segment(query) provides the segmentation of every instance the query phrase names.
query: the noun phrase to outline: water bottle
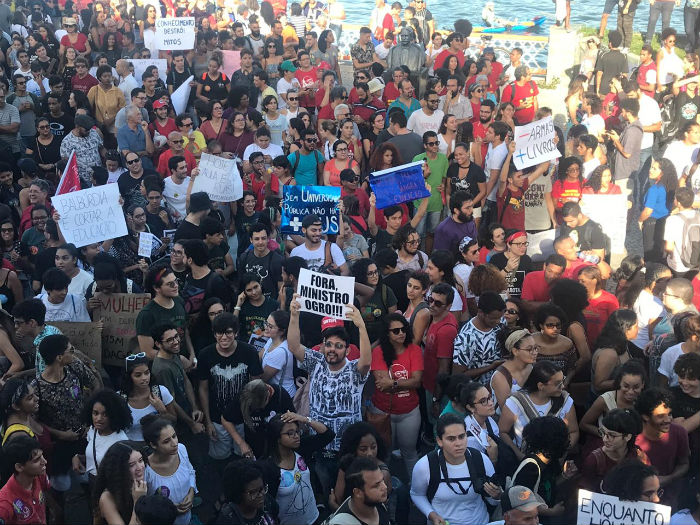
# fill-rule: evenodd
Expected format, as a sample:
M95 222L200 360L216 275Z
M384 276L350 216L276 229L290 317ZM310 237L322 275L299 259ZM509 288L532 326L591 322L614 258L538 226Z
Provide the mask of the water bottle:
M577 253L578 257L584 261L594 264L598 264L601 260L600 257L594 254L588 254L582 251Z

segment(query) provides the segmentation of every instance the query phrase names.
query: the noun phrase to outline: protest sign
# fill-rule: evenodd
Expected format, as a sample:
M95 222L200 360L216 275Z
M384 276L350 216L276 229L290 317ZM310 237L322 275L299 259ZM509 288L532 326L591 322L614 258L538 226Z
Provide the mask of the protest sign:
M241 178L238 171L237 162L233 159L228 159L205 153L202 153L199 166L199 174L197 175L193 184L192 193L202 191L207 193L212 201L219 202L233 202L243 197L243 186Z
M253 333L250 337L248 343L254 347L258 353L263 350L269 338Z
M159 77L165 81L165 77L167 72L167 60L165 59L149 58L151 59L132 59L128 60L134 65L134 77L141 86L142 82L142 75L149 66L154 65L158 68Z
M139 232L139 237L138 256L143 257L150 258L153 254L153 252L158 250L161 247L162 243L156 236L151 233L147 232Z
M236 70L240 69L240 50L222 50L223 63L220 69L220 71L224 73L230 79L233 74Z
M195 35L195 21L194 17L169 17L167 18L157 18L155 24L155 37L157 50L189 50L194 49Z
M626 230L624 226L627 222L627 197L624 195L601 195L583 194L580 203L582 213L601 226L603 232L608 238L610 242L610 251L614 254L624 254Z
M65 240L79 248L86 245L123 236L128 233L123 211L119 203L119 188L117 184L108 184L61 195L57 195L52 198L52 204L60 216L59 224Z
M551 116L523 126L516 126L515 131L515 136L516 150L513 157L514 162L518 170L537 165L543 162L555 159L561 156L554 141L556 134L553 122Z
M553 242L556 237L556 229L552 229L532 234L528 234L527 239L529 244L527 248L527 255L534 261L545 261L548 257L554 253Z
M338 234L339 218L338 204L340 200L341 192L341 187L313 186L284 186L281 219L281 232L288 234L301 234L302 222L306 215L317 214L322 222L323 233L330 234Z
M46 323L59 329L63 335L67 336L73 346L93 361L98 369L102 366L102 328L100 322L56 322L52 321Z
M654 503L642 501L625 501L613 496L591 492L580 488L578 492L577 517L576 524L597 525L668 525L671 518L671 507Z
M189 76L171 95L171 102L177 116L186 111L188 102L190 97L191 89L190 83L194 78L193 76Z
M423 161L417 161L392 168L372 173L369 179L369 183L376 196L376 209L383 209L389 206L430 196L430 191L426 188L422 169Z
M339 319L345 319L347 311L345 304L353 304L355 278L322 274L305 269L300 269L297 291L302 311L310 312L323 316L333 317Z
M124 366L124 358L131 353L138 352L138 342L136 332L136 319L138 314L151 299L150 294L145 293L139 294L132 293L106 294L98 293L93 296L101 301L101 307L94 311L94 318L103 320L102 343L102 363L106 365Z

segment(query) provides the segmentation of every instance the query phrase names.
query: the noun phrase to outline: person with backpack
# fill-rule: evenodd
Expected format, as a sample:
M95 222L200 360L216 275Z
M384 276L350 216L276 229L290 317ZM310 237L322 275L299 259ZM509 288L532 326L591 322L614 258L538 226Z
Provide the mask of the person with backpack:
M454 414L445 414L439 418L437 426L437 441L438 449L432 451L418 461L413 469L411 483L411 499L431 525L445 525L449 523L464 525L488 523L489 519L489 511L487 505L496 505L503 491L501 487L492 482L491 478L495 473L493 465L486 454L467 446L467 432L464 420L461 416Z
M368 457L359 457L352 462L346 472L346 491L349 495L334 514L326 521L323 525L358 525L370 523L376 525L390 525L390 519L389 512L385 506L388 496L388 490L381 470L376 460Z
M316 148L318 141L318 137L316 131L312 129L305 129L300 133L301 144L301 148L298 150L289 154L287 158L291 165L291 173L298 185L311 185L322 184L322 176L324 165L324 157Z
M520 390L513 393L506 401L502 409L499 421L499 435L513 450L518 458L522 460L527 455L527 448L523 449L525 441L524 430L531 421L543 416L554 416L564 421L568 429L570 443L572 447L578 442L579 436L578 422L573 404L573 400L563 388L565 378L563 372L556 367L552 362L543 360L535 363L530 374Z
M680 212L668 216L664 229L664 238L667 263L676 276L682 276L688 272L700 268L700 213L693 209L694 195L692 189L685 187L676 189L675 203Z
M530 68L524 65L515 68L514 75L516 80L503 90L503 97L501 102L512 102L516 110L515 119L519 125L524 125L533 121L538 108L538 98L539 90L535 82L532 81Z

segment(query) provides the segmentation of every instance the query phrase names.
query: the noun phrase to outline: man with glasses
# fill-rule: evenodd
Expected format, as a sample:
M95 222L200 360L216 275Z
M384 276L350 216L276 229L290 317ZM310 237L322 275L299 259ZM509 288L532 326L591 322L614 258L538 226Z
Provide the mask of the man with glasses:
M221 414L228 406L239 402L238 397L244 386L252 380L260 378L263 372L256 349L250 344L237 340L240 321L230 313L224 312L215 317L211 324L216 342L200 351L197 369L200 381L198 390L200 405L204 413L205 427L210 438L209 456L216 460L228 459L232 452L241 453L240 449L221 423ZM242 424L239 434L243 434Z
M197 167L197 162L193 154L184 147L185 141L182 134L178 131L173 131L168 136L168 149L161 153L159 157L157 171L164 178L170 175L168 165L168 163L171 157L176 156L184 156L188 169L188 173L191 174L193 169Z
M503 363L501 343L498 338L499 333L505 326L502 320L506 307L505 303L498 293L486 290L478 299L477 314L461 328L454 344L453 373L465 375L471 379L488 386L495 369Z
M36 135L36 119L38 111L40 111L39 99L32 93L27 92L27 80L22 74L15 74L12 80L15 87L15 92L6 97L7 103L17 108L20 116L20 122L19 133L24 143L25 147L31 149Z
M141 160L142 166L146 169L153 169L153 163L151 157L155 150L149 129L147 121L143 121L141 114L138 108L132 108L127 111L127 121L126 125L120 128L117 133L118 147L125 160L128 153L135 153Z
M272 159L283 154L283 150L279 145L271 143L271 139L269 129L262 125L255 133L254 143L247 146L243 154L243 167L244 173L250 173L253 168L250 161L252 154L258 152L263 154L263 163L265 167L271 167L272 163ZM262 209L262 202L259 208Z
M404 270L423 271L427 269L428 256L423 252L418 249L421 241L420 236L412 224L405 224L399 228L392 240L392 247L395 249L398 256L397 265L397 270Z
M128 171L121 174L117 181L120 193L124 201L124 207L127 208L134 204L144 206L148 203L141 192L141 185L143 178L147 175L153 175L158 173L151 169L146 169L143 165L142 159L137 152L127 151L123 156Z
M145 107L147 100L144 88L142 87L135 87L130 92L130 104L120 109L115 118L115 125L118 129L122 127L126 124L126 111L133 107L140 109L141 114L144 121L149 122L149 114Z
M392 108L397 107L401 109L406 117L406 119L410 118L413 113L421 108L420 102L414 97L415 90L413 84L407 79L405 79L400 82L400 95L390 105L388 109L390 112Z
M82 189L91 187L92 166L102 166L103 140L95 128L95 122L89 115L78 114L75 118L75 128L63 138L60 148L61 157L67 159L74 150L78 166L78 171Z
M175 123L177 130L179 130L185 140L185 149L194 155L195 158L200 158L203 151L206 150L206 140L200 130L194 130L194 120L190 113L180 113L175 119Z
M82 91L86 96L91 88L98 84L98 80L93 76L89 74L88 64L86 59L82 57L78 57L75 61L76 74L71 78L71 85L72 89Z
M324 163L324 159L322 155L316 148L318 141L317 133L312 129L305 129L301 134L301 148L295 152L288 155L287 158L291 165L291 173L299 185L313 185L322 184L322 178Z
M424 176L431 193L425 215L420 221L416 228L419 234L424 241L424 247L427 253L432 253L434 233L440 222L440 218L443 206L442 201L442 190L444 186L449 162L446 156L439 151L439 143L437 133L432 130L423 132L423 144L426 152L413 157L412 162L424 161ZM431 90L430 100L434 100L433 105L436 105L437 94ZM420 205L420 201L415 201L413 205L417 208Z

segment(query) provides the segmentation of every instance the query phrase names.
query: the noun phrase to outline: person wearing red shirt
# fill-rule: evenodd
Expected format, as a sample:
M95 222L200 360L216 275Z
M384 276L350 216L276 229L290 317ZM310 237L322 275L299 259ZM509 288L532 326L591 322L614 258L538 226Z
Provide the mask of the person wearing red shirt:
M351 170L344 170L340 172L341 192L341 199L348 195L353 195L358 199L359 207L359 211L363 218L367 218L370 208L369 198L364 189L358 187L359 180L359 176ZM356 231L356 233L362 233L357 231Z
M478 104L478 111L474 115L472 120L473 132L472 130L473 136L476 142L481 145L480 148L481 158L475 161L483 170L489 143L484 140L485 138L487 129L493 118L495 109L495 105L492 100L484 99Z
M47 462L37 440L25 434L20 433L6 442L3 446L3 455L7 465L13 465L14 472L0 491L0 523L7 524L46 524L46 499L50 486L46 473Z
M383 102L379 99L371 95L369 85L366 83L357 83L355 87L358 98L358 102L353 104L352 111L355 123L359 125L366 125L369 121L371 116L378 111L384 112L386 108Z
M71 85L72 89L81 91L86 95L92 87L98 85L97 79L89 73L87 61L83 57L78 57L75 61L76 74L71 78Z
M579 258L577 254L576 245L575 241L570 236L560 236L554 240L553 247L556 253L564 257L566 263L566 267L561 277L567 279L578 280L578 275L582 268L592 266L596 266L592 263ZM604 261L600 261L597 266L607 277L609 277L610 271L610 267Z
M526 274L523 283L521 299L532 303L544 303L550 301L550 288L553 283L562 276L566 267L566 261L563 256L556 254L552 254L547 259L543 270L530 272ZM530 305L534 311L539 305L539 304Z
M319 81L317 72L317 68L311 65L310 56L307 51L302 50L298 54L299 66L295 73L295 77L298 81L301 88L299 92L301 97L300 102L300 106L306 108L309 113L313 114L315 110L315 93L319 86Z
M516 107L515 120L521 125L527 124L533 121L539 106L537 96L539 92L537 85L531 79L531 74L530 69L526 66L520 66L515 69L515 76L516 80L509 85L503 90L501 102L511 102Z
M160 99L153 102L154 111L156 118L149 124L148 128L151 133L152 137L155 136L156 131L164 137L168 137L171 132L179 130L173 118L168 117L168 113L169 107L168 103Z
M265 199L270 196L279 194L279 180L275 174L268 171L265 166L262 152L253 152L250 156L249 160L252 171L248 176L243 176L243 188L254 192L256 196L256 202L255 211L262 211L265 204Z
M583 186L582 163L578 158L571 156L561 160L558 167L558 180L554 181L552 185L551 196L556 209L559 213L566 202L579 202L583 191Z
M449 374L453 360L454 344L458 332L457 321L450 311L454 298L454 290L448 283L439 283L433 287L428 303L431 320L425 336L424 355L424 371L422 384L426 392L426 404L428 408L428 420L432 426L435 422L440 412L442 395L441 387L436 383L436 377L440 374Z
M657 76L657 66L653 59L654 53L653 49L650 44L644 44L639 53L640 63L638 70L636 79L640 89L645 94L653 98L655 92Z
M610 314L621 307L616 296L602 289L603 283L603 279L600 269L595 266L588 266L580 270L578 277L578 281L587 289L589 305L584 309L583 314L586 321L586 330L587 338L591 345L594 345L607 321Z
M170 176L170 171L168 167L168 162L171 157L176 156L184 156L188 170L188 176L197 165L194 155L188 150L184 148L184 139L182 135L179 131L173 131L168 136L168 143L169 149L165 150L159 157L157 171L164 178Z
M504 70L504 66L496 60L495 51L493 47L485 47L482 53L482 57L490 61L491 65L491 72L487 75L488 77L490 89L497 90L499 83L499 79Z
M372 406L367 410L371 413L389 414L393 435L398 445L407 470L410 473L418 459L416 444L421 425L418 390L421 386L423 371L423 355L420 347L412 343L412 331L407 319L400 313L392 313L385 317L385 327L379 338L380 344L373 349L371 368L375 384L375 389L372 399Z
M406 78L405 73L401 67L395 67L392 72L392 82L387 83L383 91L382 99L386 106L387 107L399 97L401 93L400 90L400 82Z
M440 52L436 57L434 61L434 71L444 67L444 63L448 56L455 55L458 61L460 70L464 66L466 59L465 54L464 56L465 42L466 38L461 33L454 32L446 38L445 42L448 47Z

